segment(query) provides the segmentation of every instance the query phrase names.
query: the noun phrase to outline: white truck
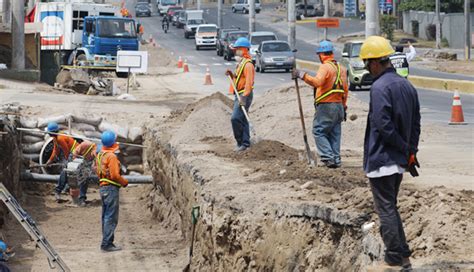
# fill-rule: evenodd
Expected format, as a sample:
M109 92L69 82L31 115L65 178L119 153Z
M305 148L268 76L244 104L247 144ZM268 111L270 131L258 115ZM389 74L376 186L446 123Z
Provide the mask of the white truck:
M196 50L200 50L200 48L205 47L211 47L215 48L217 45L217 37L218 29L217 25L213 24L202 24L197 27L195 35L195 42Z
M174 6L178 6L179 4L179 0L157 0L156 3L156 7L160 16L167 14L169 7Z
M197 28L200 25L205 23L203 19L203 10L186 10L185 16L184 35L185 38L188 39L194 36Z

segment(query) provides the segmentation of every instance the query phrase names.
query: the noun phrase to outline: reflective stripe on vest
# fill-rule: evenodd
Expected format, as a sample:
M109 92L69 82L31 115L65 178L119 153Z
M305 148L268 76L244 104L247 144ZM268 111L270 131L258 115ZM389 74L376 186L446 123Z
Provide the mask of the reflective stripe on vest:
M88 152L92 152L91 151L95 145L96 144L91 144L89 148L87 150L83 155L84 158L90 153Z
M122 187L123 186L119 183L109 179L105 178L100 178L102 175L103 174L102 169L102 159L106 152L100 152L97 157L97 168L99 172L98 174L100 179L99 180L99 184L102 182L106 182L110 184L114 185L118 187Z
M236 88L238 87L238 83L239 83L245 67L247 63L250 63L251 61L251 60L244 58L242 62L238 72L237 75L236 80L234 82ZM245 91L245 89L241 90L238 90L238 94L244 93ZM253 90L253 85L252 88Z
M328 62L336 69L337 73L337 76L335 81L333 84L332 89L323 94L319 97L315 98L315 103L317 104L322 100L332 94L337 93L344 93L344 91L343 89L339 89L343 86L342 78L341 80L340 73L340 66L338 63L337 66L333 63L332 62Z
M77 146L77 142L75 139L72 148L71 146L70 153L74 153L74 151Z

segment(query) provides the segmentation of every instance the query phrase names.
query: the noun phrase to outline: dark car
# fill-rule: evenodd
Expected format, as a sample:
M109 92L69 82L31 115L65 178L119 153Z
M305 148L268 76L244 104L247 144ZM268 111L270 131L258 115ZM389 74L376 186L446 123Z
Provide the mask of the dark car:
M170 22L173 26L178 26L178 20L181 14L185 12L184 10L176 10L172 16Z
M238 31L241 29L236 27L237 28L231 28L223 29L218 32L216 50L216 52L218 56L223 56L224 48L224 41L227 36L228 33L234 31Z
M144 16L149 17L151 16L151 9L150 4L149 4L145 2L140 2L136 4L135 9L135 13L136 17Z
M184 9L183 11L179 11L178 13L178 17L175 24L177 28L184 28L184 26L186 22L186 12Z
M233 59L234 57L234 53L231 47L236 40L241 37L248 37L249 33L246 31L233 31L227 33L226 37L223 42L224 48L223 53L224 59L229 61Z
M257 50L256 66L256 70L263 73L267 70L272 69L284 69L287 73L294 67L295 63L295 54L296 50L292 50L287 42L283 41L263 41Z
M167 17L168 15L168 20L171 22L174 15L177 11L182 10L183 10L183 8L179 6L173 6L168 8Z

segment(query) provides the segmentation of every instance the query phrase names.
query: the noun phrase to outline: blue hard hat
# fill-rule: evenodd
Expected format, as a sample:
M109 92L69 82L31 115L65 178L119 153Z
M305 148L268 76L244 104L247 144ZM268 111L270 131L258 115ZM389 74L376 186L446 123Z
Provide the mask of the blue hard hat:
M233 47L236 48L241 47L250 48L251 46L251 45L249 41L246 37L240 37L240 39L239 37L235 43L234 43Z
M333 52L334 50L333 44L329 41L326 40L322 41L321 41L317 49L316 48L316 53L322 53Z
M47 126L47 131L50 132L58 132L59 130L59 125L55 122L49 122Z
M116 138L116 134L112 131L109 130L102 133L101 141L103 146L108 147L112 147L110 146L114 145Z
M5 252L7 251L7 247L6 243L0 240L0 252Z

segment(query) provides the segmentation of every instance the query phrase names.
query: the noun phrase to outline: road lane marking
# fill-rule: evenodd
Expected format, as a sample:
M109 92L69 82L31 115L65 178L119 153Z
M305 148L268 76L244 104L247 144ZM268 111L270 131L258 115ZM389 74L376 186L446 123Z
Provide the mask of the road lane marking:
M218 66L222 66L222 64L220 63L214 63L211 65Z

